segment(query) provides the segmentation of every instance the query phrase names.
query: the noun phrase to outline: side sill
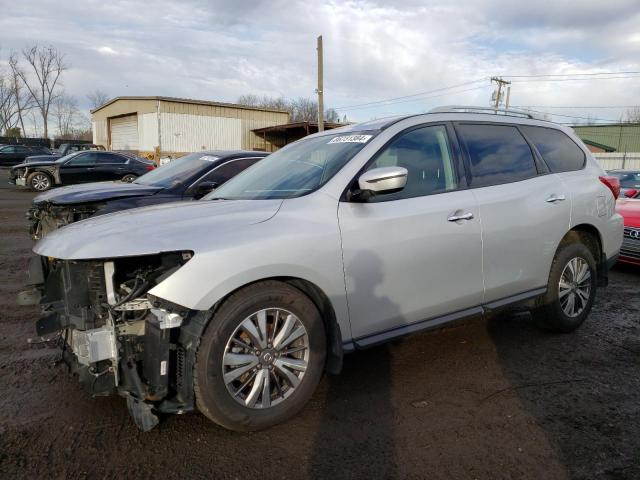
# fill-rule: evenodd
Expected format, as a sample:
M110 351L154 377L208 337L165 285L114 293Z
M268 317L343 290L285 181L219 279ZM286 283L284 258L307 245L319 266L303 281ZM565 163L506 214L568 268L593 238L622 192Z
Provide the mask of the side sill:
M445 324L453 322L460 319L476 315L481 315L484 311L482 307L474 307L472 308L463 310L442 316L407 325L371 335L354 339L353 342L357 348L366 348L387 342L395 338L400 337L414 333L439 327Z
M543 295L547 292L547 288L545 287L535 289L512 296L497 300L483 305L484 311L489 311L496 310L503 307L514 304L537 297Z
M378 333L353 339L351 342L343 342L343 348L345 353L349 353L355 349L360 349L367 348L387 342L396 338L440 327L458 320L484 314L507 306L512 305L544 295L547 291L546 287L539 288L501 299L482 305L459 311L392 329Z

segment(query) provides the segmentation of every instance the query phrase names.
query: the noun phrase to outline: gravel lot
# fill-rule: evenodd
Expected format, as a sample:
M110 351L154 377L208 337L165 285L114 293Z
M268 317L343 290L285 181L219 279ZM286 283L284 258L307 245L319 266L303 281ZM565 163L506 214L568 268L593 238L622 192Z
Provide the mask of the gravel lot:
M609 288L600 290L591 318L573 335L553 335L537 331L527 313L512 313L489 319L477 319L348 356L342 376L326 376L309 405L294 420L261 433L239 434L223 430L196 413L166 418L157 429L145 434L138 431L128 416L124 400L117 398L88 398L62 365L56 365L56 350L27 347L27 338L33 335L37 309L15 306L15 295L24 285L25 267L31 249L24 213L34 194L5 187L6 172L0 172L0 269L0 469L0 477L106 478L129 477L181 478L190 477L225 478L532 478L640 478L640 268L615 267Z

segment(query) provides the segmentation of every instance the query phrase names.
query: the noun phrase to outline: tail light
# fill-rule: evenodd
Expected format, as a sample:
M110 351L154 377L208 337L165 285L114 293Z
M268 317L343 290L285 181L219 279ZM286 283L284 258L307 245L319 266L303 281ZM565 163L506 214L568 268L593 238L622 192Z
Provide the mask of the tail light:
M628 189L624 192L624 196L630 198L635 198L638 194L639 190L635 189Z
M612 176L600 176L599 178L602 183L610 189L615 199L617 200L620 194L620 182L619 178Z
M149 171L153 170L157 167L154 165L146 165L146 170Z

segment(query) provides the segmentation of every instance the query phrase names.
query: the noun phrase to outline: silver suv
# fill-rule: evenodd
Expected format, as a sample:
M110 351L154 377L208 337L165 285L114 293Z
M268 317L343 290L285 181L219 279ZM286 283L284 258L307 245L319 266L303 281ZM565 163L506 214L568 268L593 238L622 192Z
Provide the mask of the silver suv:
M81 221L53 233L35 246L31 274L45 314L37 323L38 334L57 341L85 388L93 395L118 394L125 397L136 424L145 431L157 424L157 412L180 413L196 409L225 428L244 431L268 427L295 415L311 397L324 371L339 373L345 353L514 304L526 304L541 327L565 333L574 330L588 317L598 286L606 285L608 268L614 262L622 243L623 221L613 208L620 186L602 170L571 129L515 112L451 108L426 114L383 119L319 133L289 145L256 164L201 201L140 208Z

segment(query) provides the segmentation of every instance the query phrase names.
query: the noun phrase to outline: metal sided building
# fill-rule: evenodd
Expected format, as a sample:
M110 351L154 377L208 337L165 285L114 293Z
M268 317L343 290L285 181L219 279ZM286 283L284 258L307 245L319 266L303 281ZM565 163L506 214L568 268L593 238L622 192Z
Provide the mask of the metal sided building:
M205 149L239 149L272 151L273 147L264 137L256 134L253 130L289 122L289 113L285 111L261 108L225 103L165 97L141 97L117 97L91 111L92 117L93 142L111 150L123 150L135 152L141 155L151 155L158 147L162 156L171 155L176 156Z

